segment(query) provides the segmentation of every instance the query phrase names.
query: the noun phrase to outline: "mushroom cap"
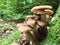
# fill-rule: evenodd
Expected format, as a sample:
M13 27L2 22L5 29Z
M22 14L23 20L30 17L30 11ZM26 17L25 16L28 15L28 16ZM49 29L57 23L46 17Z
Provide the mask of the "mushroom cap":
M44 10L47 15L52 15L54 12L52 10L46 9Z
M29 20L25 22L27 23L25 24L32 26L32 28L35 24L35 20Z
M42 27L45 26L45 23L41 21L38 21L38 25Z
M40 9L42 10L34 10L33 13L38 14L44 14L44 10Z
M30 15L28 16L27 16L25 20L26 20L26 24L32 26L32 28L35 23L35 16Z
M26 16L26 18L29 18L34 19L35 17L31 15L27 15L29 16Z
M17 29L21 32L26 32L31 30L31 28L27 26L27 25L23 23L19 23L18 25L17 23Z
M39 6L36 6L31 9L32 13L33 12L37 10L46 9L52 9L52 6L48 5L43 5Z

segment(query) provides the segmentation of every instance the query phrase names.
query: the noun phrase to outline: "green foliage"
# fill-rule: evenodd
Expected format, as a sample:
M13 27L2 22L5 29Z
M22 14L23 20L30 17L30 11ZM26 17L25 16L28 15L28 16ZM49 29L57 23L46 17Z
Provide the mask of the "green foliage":
M2 36L0 35L0 45L10 45L14 40L20 38L20 34L21 34L16 28L14 25L9 25L10 24L4 23L4 24L2 24L3 26L0 26L1 29L2 30L3 26L6 26L6 27L8 30L12 30L14 32L10 34L8 34L6 35L6 32L5 35L2 34ZM0 33L1 34L1 33Z
M1 14L5 15L3 16L0 15L0 19L1 17L5 20L16 20L22 18L24 18L28 15L32 14L30 10L31 10L32 7L39 5L43 5L47 4L48 5L52 5L54 7L53 10L56 11L56 9L58 6L58 2L55 0L0 0L0 14Z
M8 37L3 40L2 40L0 44L3 45L8 45L12 43L13 41L14 40L20 37L20 32L16 31L14 33L9 35Z

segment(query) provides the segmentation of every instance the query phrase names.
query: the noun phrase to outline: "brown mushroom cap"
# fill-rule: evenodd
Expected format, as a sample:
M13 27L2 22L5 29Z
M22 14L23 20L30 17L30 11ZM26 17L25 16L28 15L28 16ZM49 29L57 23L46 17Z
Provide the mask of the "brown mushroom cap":
M33 12L37 10L40 10L43 9L41 10L46 9L52 9L52 6L46 5L42 5L40 6L36 6L31 9L32 13Z
M31 15L27 15L29 16L26 16L26 18L29 18L34 19L35 17Z
M44 10L47 15L52 15L53 13L53 11L48 9L46 9Z
M32 26L32 28L35 23L35 16L30 15L28 16L27 16L25 20L26 20L26 24Z
M38 25L42 27L45 26L45 23L41 21L38 21Z
M26 25L22 23L21 24L17 24L17 27L20 32L26 32L31 30L31 28Z
M35 24L35 20L29 20L25 22L28 24L26 25L31 25L33 27Z

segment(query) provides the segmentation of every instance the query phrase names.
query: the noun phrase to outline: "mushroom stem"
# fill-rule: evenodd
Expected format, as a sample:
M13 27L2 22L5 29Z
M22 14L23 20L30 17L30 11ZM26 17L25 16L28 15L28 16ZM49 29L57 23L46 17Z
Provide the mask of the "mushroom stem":
M31 32L27 31L28 32L24 32L22 33L26 34L27 37L26 37L31 43L32 41L32 45L35 44L37 44L37 41L33 34Z
M29 33L31 32L26 32L26 34L31 41L34 42L36 41L36 39L33 34Z
M47 15L43 14L41 16L41 21L46 22L46 16Z

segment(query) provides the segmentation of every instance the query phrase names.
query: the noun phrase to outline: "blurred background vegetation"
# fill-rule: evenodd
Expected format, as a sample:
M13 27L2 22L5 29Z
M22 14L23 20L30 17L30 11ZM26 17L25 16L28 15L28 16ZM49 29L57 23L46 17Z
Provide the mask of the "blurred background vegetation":
M28 15L32 14L32 12L30 11L32 7L39 5L46 5L44 4L49 5L53 6L53 9L55 12L58 6L59 5L58 0L57 1L55 0L0 0L0 18L4 19L5 20L16 20L24 18Z
M32 7L40 5L51 5L53 8L54 13L53 16L54 19L53 22L51 18L50 25L50 29L48 31L48 37L47 35L46 39L39 43L39 45L60 45L60 0L0 0L0 19L3 19L5 21L17 20L17 21L21 19L26 19L24 18L28 15L31 15L33 13L30 11ZM2 41L0 41L2 45L8 45L13 41L11 40L15 40L13 39L17 37L18 38L19 38L19 34L20 35L18 31L15 31L14 33L9 36L10 37L12 38L5 39ZM14 31L15 30L17 29L13 28L12 27L13 26L8 26L11 27L8 29L11 29L12 28ZM8 41L9 40L11 41Z

